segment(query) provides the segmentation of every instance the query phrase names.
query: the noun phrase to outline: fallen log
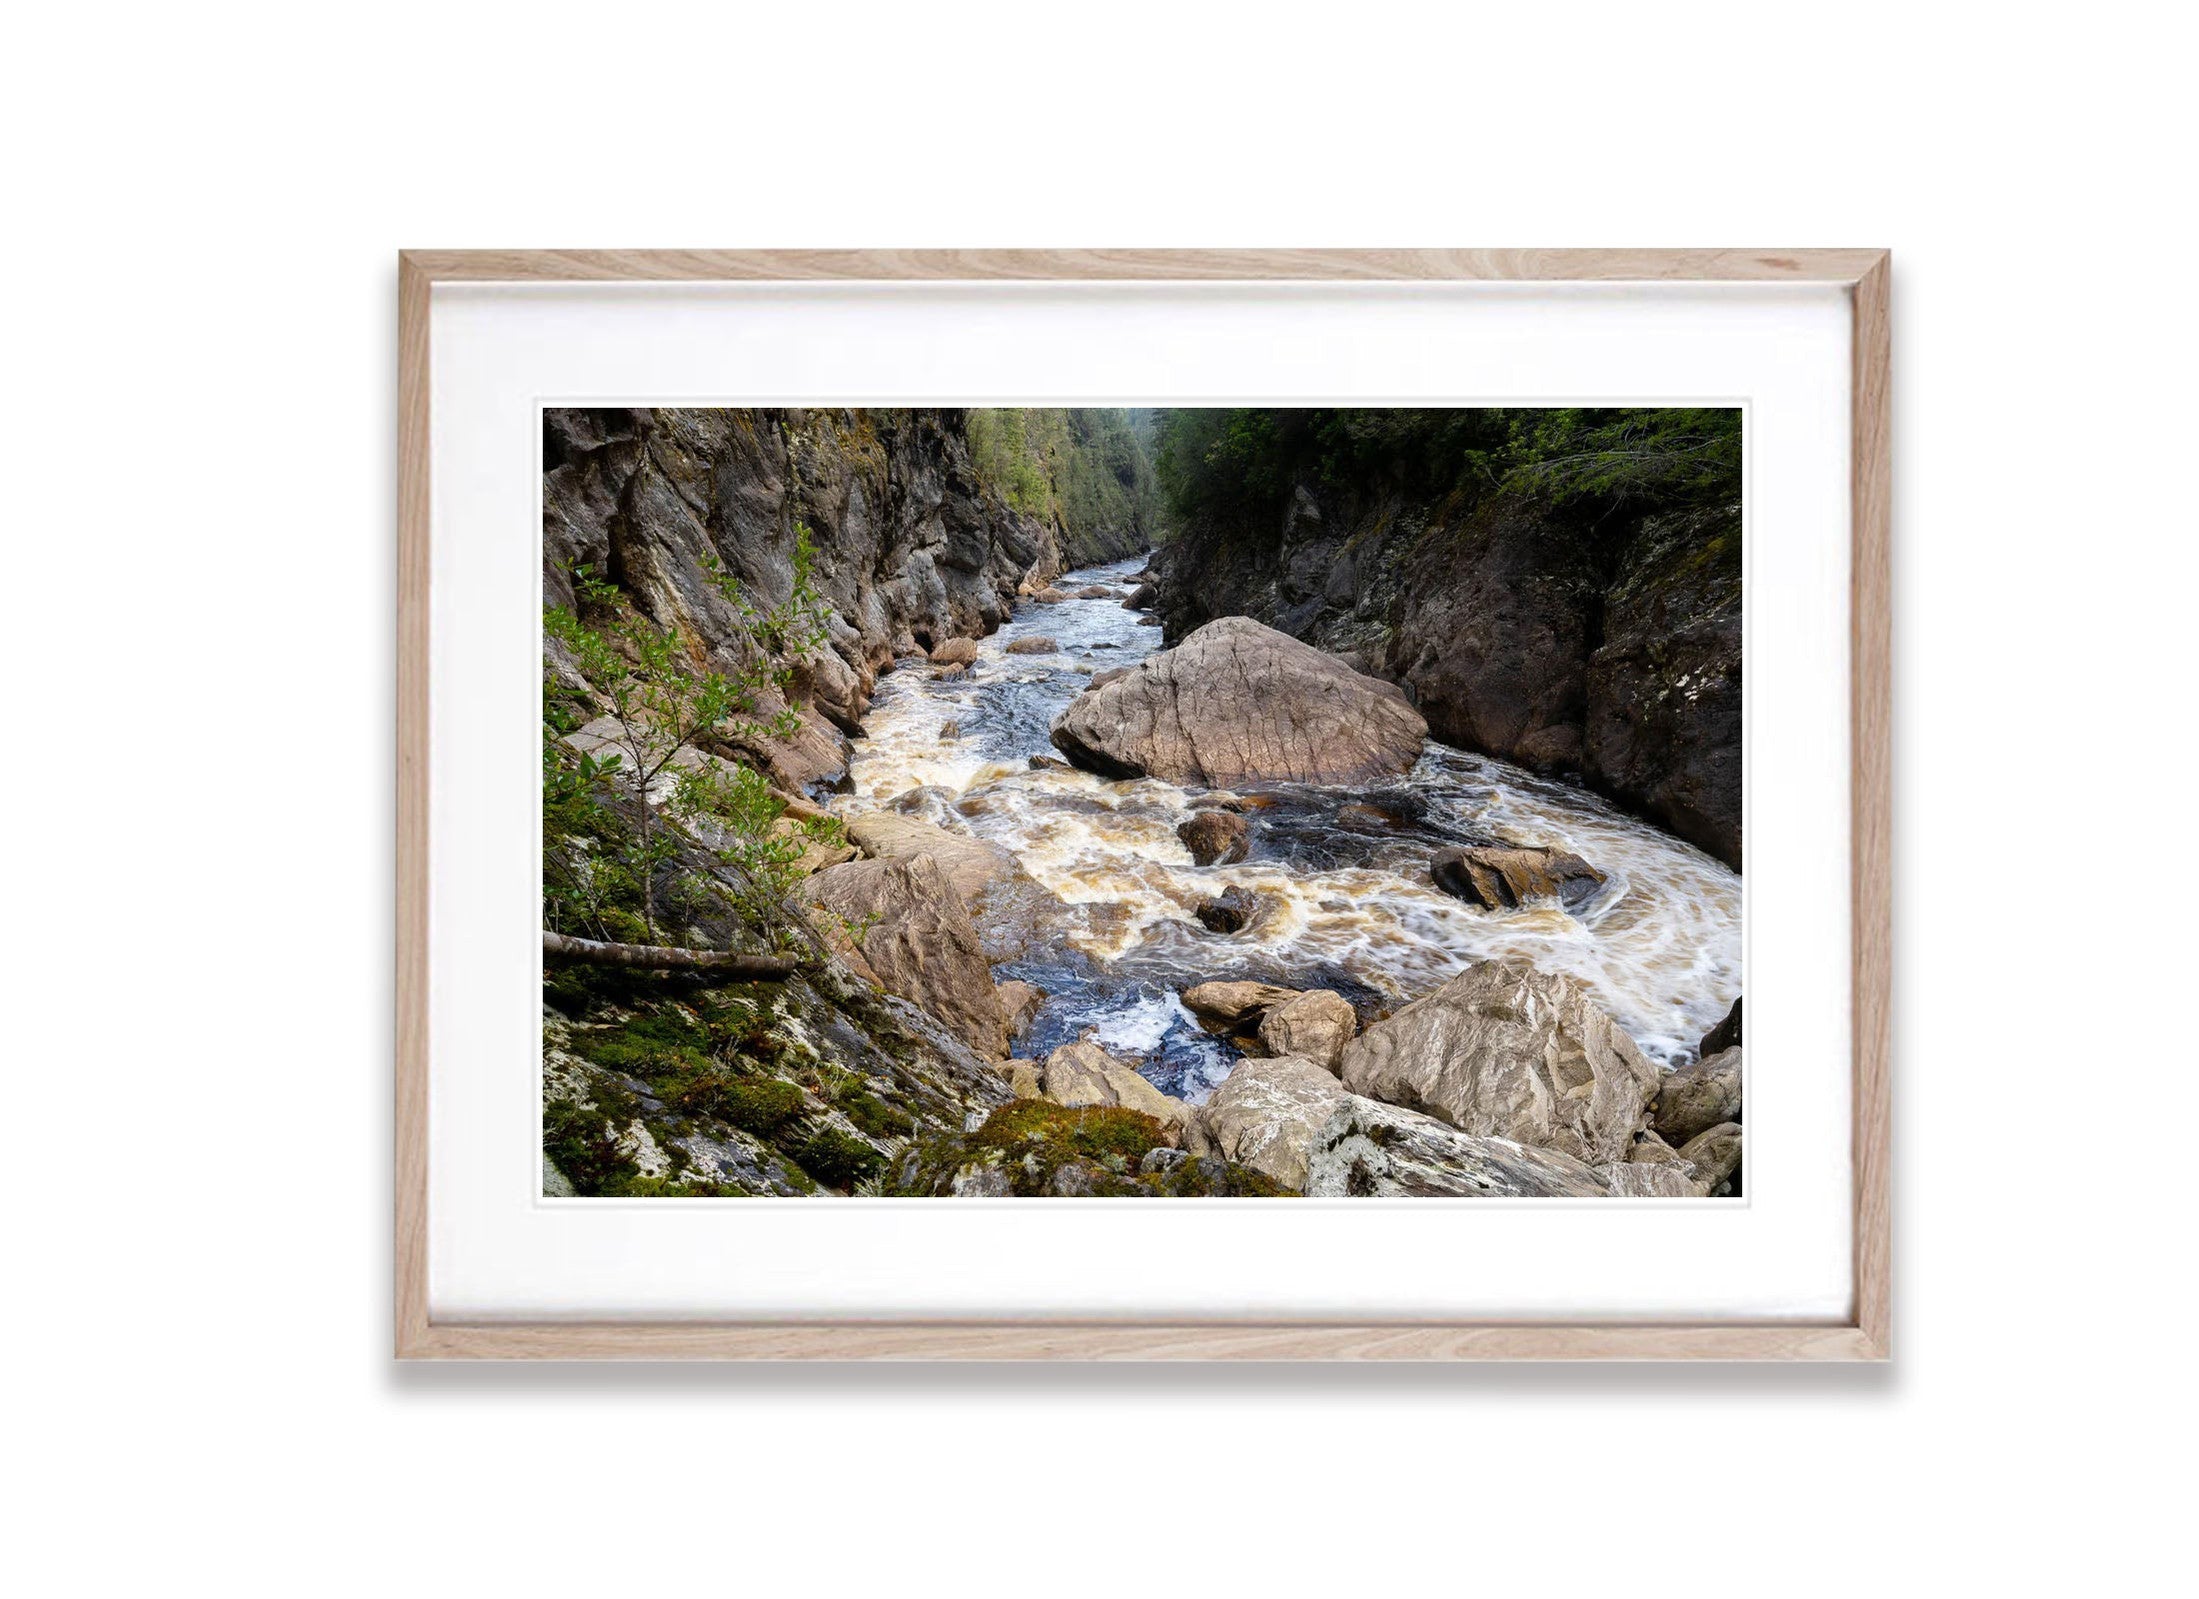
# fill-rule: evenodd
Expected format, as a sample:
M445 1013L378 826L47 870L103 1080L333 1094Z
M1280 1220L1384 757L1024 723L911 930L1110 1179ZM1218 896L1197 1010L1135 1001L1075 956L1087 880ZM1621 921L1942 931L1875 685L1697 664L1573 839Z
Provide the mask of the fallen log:
M545 930L542 935L544 954L598 964L644 969L717 972L754 980L782 980L794 974L799 964L794 957L711 951L662 946L602 942L573 937Z

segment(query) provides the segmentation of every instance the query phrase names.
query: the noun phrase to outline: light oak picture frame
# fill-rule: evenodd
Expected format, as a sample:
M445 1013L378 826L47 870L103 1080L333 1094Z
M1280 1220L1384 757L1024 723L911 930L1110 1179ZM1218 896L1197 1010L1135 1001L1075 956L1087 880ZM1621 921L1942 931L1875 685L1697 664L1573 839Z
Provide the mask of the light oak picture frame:
M709 251L403 251L399 257L395 1192L395 1353L400 1359L1297 1360L1883 1360L1890 1357L1891 617L1890 254L1881 249L1278 250ZM1853 1297L1847 1317L1819 1323L1710 1321L1658 1323L1099 1321L446 1322L431 1318L429 1299L429 921L430 297L437 283L1014 281L1363 283L1429 281L1798 283L1844 288L1852 313L1849 647Z

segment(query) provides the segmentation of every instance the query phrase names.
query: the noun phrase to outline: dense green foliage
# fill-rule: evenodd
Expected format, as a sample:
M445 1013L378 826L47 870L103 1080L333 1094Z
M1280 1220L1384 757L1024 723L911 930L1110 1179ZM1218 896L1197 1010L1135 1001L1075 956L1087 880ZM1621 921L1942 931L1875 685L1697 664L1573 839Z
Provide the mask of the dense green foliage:
M706 576L735 616L737 666L730 671L698 669L682 637L636 612L619 588L584 566L573 572L577 608L547 607L544 634L562 645L617 727L611 748L579 753L564 737L589 720L590 702L546 671L543 726L544 926L603 939L658 943L660 901L668 874L676 891L714 895L782 947L797 940L800 923L782 909L809 838L834 832L837 823L780 824L786 806L753 767L695 756L698 739L786 737L798 724L784 700L795 664L823 645L828 607L814 577L815 552L808 529L797 524L791 595L775 607L756 607L713 557ZM715 873L679 871L704 836ZM661 825L658 808L683 830Z
M1067 536L1071 558L1089 558L1117 548L1141 547L1157 534L1161 509L1157 483L1146 444L1130 412L1121 409L987 408L967 412L967 431L973 460L982 481L1015 509L1058 524Z
M1209 408L1162 411L1156 425L1158 479L1177 517L1247 521L1278 513L1296 486L1352 493L1389 491L1431 498L1511 492L1562 504L1579 501L1653 509L1739 502L1741 474L1741 412L1737 409L1417 408Z

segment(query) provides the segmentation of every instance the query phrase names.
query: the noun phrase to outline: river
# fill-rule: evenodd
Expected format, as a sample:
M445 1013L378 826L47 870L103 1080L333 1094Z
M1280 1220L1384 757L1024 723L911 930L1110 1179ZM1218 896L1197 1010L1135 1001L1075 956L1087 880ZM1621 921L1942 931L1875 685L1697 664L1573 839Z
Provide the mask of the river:
M1434 741L1404 779L1364 791L1284 786L1257 795L1250 858L1238 865L1197 867L1175 832L1200 792L1153 779L1120 782L1029 762L1054 755L1048 726L1095 672L1132 664L1161 646L1161 631L1111 597L1021 604L1014 619L983 641L970 676L945 681L914 665L882 680L835 811L848 816L888 806L1007 848L1068 908L1047 946L996 966L997 978L1021 977L1050 996L1017 1052L1035 1057L1086 1034L1131 1059L1165 1092L1201 1103L1235 1063L1236 1052L1201 1029L1179 1000L1181 991L1207 979L1247 978L1343 992L1368 1017L1423 996L1472 963L1503 956L1581 979L1649 1057L1667 1066L1685 1063L1742 989L1741 878L1721 863L1582 790ZM1480 842L1570 848L1608 875L1593 899L1569 912L1553 904L1495 913L1464 904L1432 886L1427 865L1439 848ZM1273 911L1236 936L1207 933L1193 916L1198 902L1238 885L1270 898ZM1130 589L1142 558L1066 574L1057 587ZM1056 641L1050 653L1007 654L1011 642L1039 635Z

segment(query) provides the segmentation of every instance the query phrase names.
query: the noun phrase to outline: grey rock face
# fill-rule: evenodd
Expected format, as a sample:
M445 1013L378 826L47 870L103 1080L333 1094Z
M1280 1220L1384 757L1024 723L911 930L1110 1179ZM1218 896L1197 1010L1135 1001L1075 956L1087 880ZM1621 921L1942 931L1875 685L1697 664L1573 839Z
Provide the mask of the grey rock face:
M1156 776L1175 783L1224 788L1260 782L1353 783L1402 774L1418 759L1428 729L1421 716L1390 689L1286 635L1242 616L1206 624L1173 648L1149 656L1126 676L1081 694L1054 720L1052 741L1073 763L1109 777Z
M1470 969L1430 995L1369 1028L1343 1054L1341 1081L1354 1093L1428 1112L1472 1135L1513 1139L1595 1164L1623 1162L1643 1125L1660 1081L1657 1069L1573 979L1494 961Z
M1653 1125L1662 1139L1676 1148L1719 1124L1742 1121L1743 1053L1738 1046L1670 1073L1663 1081L1653 1108Z
M1469 1135L1431 1116L1349 1095L1307 1146L1307 1197L1603 1197L1607 1188L1591 1167L1557 1151L1529 1147L1506 1139Z
M548 602L570 606L574 565L611 576L649 618L693 638L719 670L740 667L737 614L709 578L713 561L762 604L778 603L790 592L797 523L809 529L816 552L816 579L834 611L826 648L799 672L792 692L804 724L796 738L739 750L792 790L838 774L875 682L896 655L987 633L1009 617L1019 586L1058 574L1065 557L1050 526L1013 510L981 484L971 463L961 412L942 410L553 408L544 417L544 582Z

